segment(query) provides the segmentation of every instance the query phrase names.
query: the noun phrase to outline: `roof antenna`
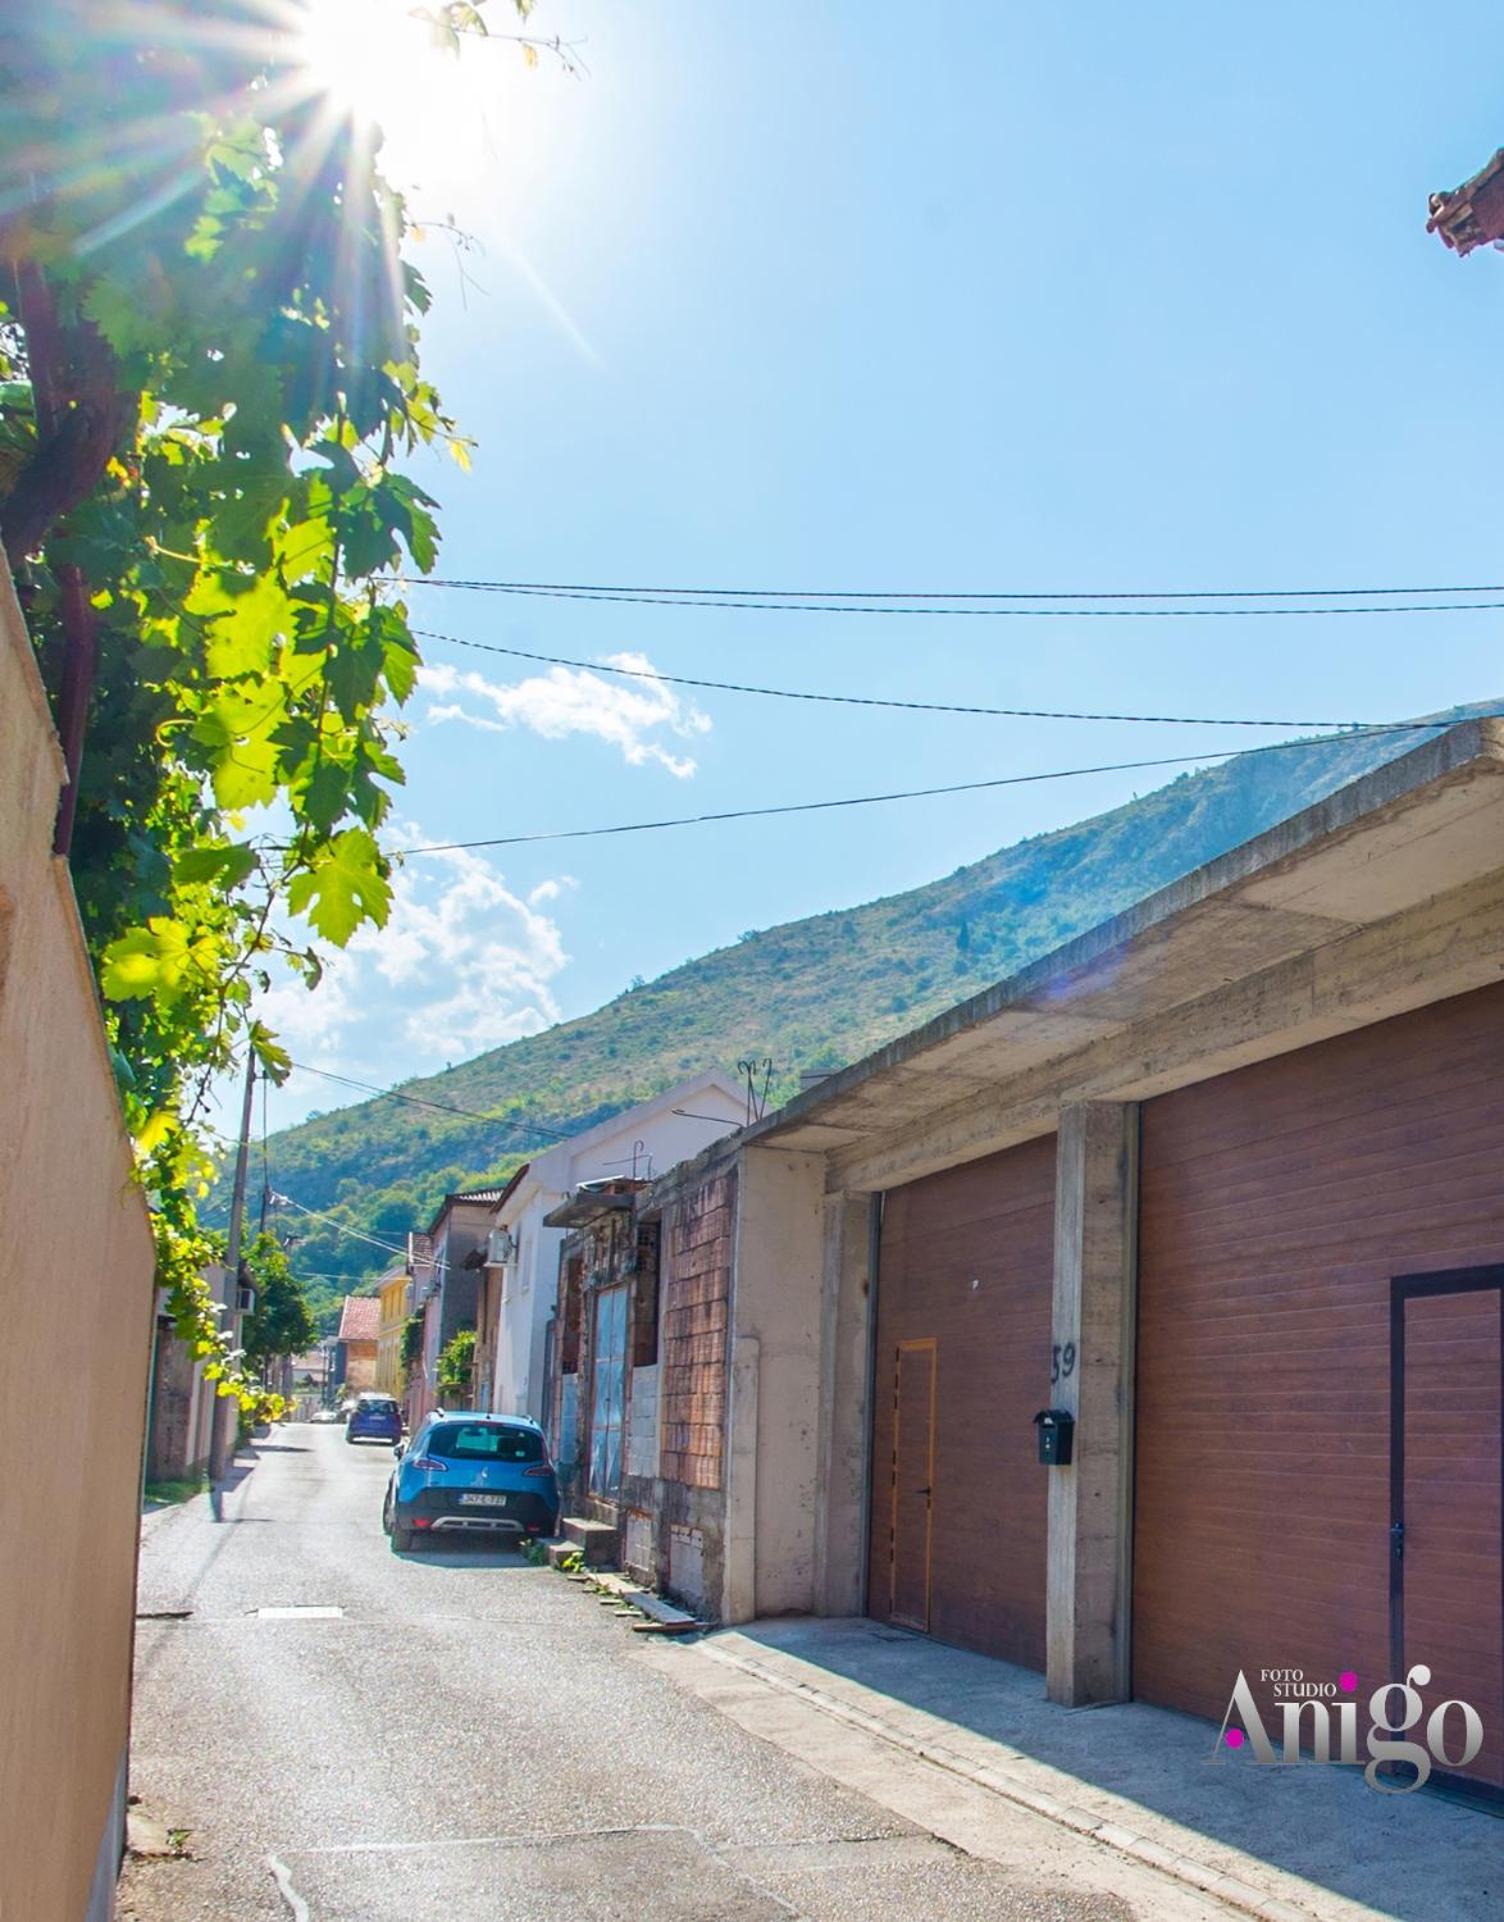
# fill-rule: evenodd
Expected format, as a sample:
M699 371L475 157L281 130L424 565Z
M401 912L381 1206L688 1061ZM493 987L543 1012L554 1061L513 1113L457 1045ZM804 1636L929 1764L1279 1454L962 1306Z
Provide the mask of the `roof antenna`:
M737 1066L746 1083L746 1126L761 1120L766 1112L774 1064L770 1057L760 1058L743 1058L738 1061ZM760 1091L758 1085L759 1074L761 1079Z

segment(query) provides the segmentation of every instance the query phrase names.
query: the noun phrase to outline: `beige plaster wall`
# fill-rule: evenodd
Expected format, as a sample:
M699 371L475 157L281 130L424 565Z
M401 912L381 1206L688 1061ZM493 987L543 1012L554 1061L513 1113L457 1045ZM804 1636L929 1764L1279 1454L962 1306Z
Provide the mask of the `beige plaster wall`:
M734 1295L726 1563L725 1620L734 1621L814 1608L815 1600L815 1518L817 1508L824 1198L823 1157L772 1148L748 1150L742 1155Z
M62 768L40 681L4 564L0 559L0 1327L0 1691L0 1922L82 1922L97 1864L114 1855L117 1786L127 1748L140 1476L154 1302L152 1236L143 1198L131 1182L131 1162L68 874L49 852Z

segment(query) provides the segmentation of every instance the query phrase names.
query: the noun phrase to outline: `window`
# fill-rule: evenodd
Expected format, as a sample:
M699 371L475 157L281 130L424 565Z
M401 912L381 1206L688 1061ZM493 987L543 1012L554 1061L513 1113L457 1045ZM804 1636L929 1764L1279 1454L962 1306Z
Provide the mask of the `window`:
M445 1460L477 1460L516 1463L538 1463L544 1459L543 1438L533 1429L499 1423L469 1423L449 1422L436 1425L423 1445L423 1453Z
M635 1282L633 1300L631 1353L633 1368L654 1366L658 1362L660 1293L660 1223L654 1220L638 1223L634 1259Z

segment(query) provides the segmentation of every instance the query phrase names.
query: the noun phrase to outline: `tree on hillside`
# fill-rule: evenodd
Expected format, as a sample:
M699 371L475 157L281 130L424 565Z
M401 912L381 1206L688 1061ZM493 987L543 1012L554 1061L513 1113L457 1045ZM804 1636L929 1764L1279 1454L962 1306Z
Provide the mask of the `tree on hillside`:
M389 913L391 874L377 837L401 778L394 715L412 691L419 657L394 582L398 570L430 571L436 556L435 502L402 469L417 448L442 442L463 465L467 450L419 367L418 325L429 295L403 249L411 230L405 205L378 170L379 133L334 112L299 61L294 37L251 0L171 0L148 11L55 0L0 21L0 101L7 157L0 165L0 530L45 675L71 779L57 825L57 849L69 855L139 1162L155 1208L161 1273L182 1331L223 1380L229 1363L200 1274L213 1249L195 1212L213 1171L213 1140L203 1117L211 1083L249 1047L275 1078L288 1060L251 1010L274 965L317 985L316 939L337 945ZM438 37L485 29L469 0L428 10ZM497 0L525 17L532 0Z
M302 1283L293 1275L283 1246L269 1233L259 1234L244 1259L255 1291L255 1307L244 1324L241 1338L246 1368L263 1375L270 1361L309 1349L318 1338L318 1326Z

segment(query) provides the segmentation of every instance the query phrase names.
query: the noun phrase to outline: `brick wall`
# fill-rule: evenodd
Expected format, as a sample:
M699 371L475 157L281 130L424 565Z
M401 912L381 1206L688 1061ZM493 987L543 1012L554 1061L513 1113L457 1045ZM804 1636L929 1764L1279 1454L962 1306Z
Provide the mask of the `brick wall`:
M662 1264L662 1304L659 1389L662 1478L691 1487L721 1487L727 1379L727 1338L735 1205L735 1172L727 1171L711 1177L675 1204L665 1225Z

